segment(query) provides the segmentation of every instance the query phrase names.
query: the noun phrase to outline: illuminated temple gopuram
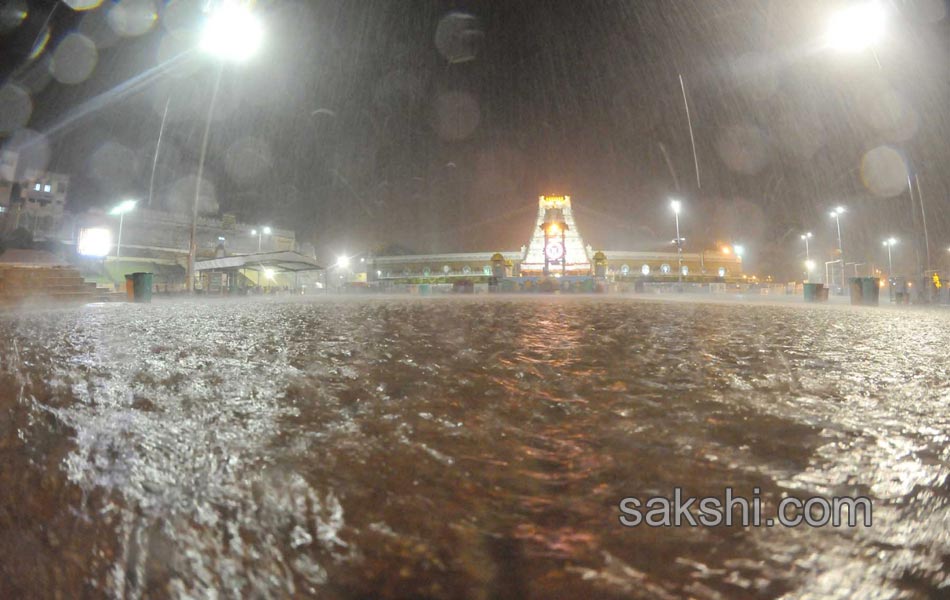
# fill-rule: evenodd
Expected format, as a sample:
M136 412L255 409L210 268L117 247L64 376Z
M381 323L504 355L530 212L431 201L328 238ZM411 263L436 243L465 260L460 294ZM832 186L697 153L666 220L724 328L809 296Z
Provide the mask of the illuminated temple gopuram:
M366 263L366 281L384 283L449 283L462 280L481 282L494 278L542 279L549 278L597 278L615 281L686 281L700 283L736 281L742 277L742 258L719 249L696 252L654 252L595 249L585 242L574 216L570 196L541 196L538 201L538 211L533 230L526 237L528 242L520 250L368 257Z

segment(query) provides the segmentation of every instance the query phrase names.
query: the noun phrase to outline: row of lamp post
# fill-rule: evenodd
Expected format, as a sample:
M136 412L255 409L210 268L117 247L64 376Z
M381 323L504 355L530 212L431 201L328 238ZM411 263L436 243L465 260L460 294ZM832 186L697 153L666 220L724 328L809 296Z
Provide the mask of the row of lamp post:
M686 238L681 236L679 218L683 208L682 200L674 198L670 200L670 206L674 216L676 237L673 241L677 247L678 265L679 281L682 282L684 273L683 270L683 246ZM743 245L736 244L732 246L732 250L741 262L745 250Z
M830 211L830 215L835 221L838 249L838 260L841 264L841 277L840 284L843 290L846 277L846 265L843 252L843 248L841 232L841 217L846 211L843 206L838 206ZM806 270L805 277L806 281L815 267L815 263L810 259L809 241L813 236L812 232L808 231L800 235L805 245L805 264ZM892 247L898 243L897 238L890 237L883 241L883 246L887 248L888 262L888 280L892 277L893 270L892 259ZM858 265L864 263L853 263L856 270Z

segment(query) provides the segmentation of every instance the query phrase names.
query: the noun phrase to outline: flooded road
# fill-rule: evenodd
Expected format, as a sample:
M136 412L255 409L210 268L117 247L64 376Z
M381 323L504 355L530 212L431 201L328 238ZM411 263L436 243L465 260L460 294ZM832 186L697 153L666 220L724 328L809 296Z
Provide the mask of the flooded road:
M620 298L385 298L122 304L0 316L0 597L93 597L562 598L935 598L950 595L950 314L833 307L638 301ZM872 528L622 527L617 503L624 497L672 496L674 486L693 496L721 496L727 486L748 497L758 487L767 512L786 496L869 496L874 507Z

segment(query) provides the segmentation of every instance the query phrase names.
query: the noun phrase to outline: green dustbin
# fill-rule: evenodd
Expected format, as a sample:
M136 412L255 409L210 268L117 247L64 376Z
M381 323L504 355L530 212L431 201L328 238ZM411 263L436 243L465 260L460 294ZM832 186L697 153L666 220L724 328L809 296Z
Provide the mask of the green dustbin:
M870 306L879 306L879 287L880 283L878 278L874 277L864 277L861 282L862 286L862 304Z
M152 291L153 273L136 272L132 274L133 289L134 295L134 301L140 303L147 303L151 302L152 296Z
M821 290L824 284L818 283L812 283L806 282L804 285L804 302L820 302Z
M850 299L851 305L859 305L863 304L863 289L862 278L854 277L849 279Z

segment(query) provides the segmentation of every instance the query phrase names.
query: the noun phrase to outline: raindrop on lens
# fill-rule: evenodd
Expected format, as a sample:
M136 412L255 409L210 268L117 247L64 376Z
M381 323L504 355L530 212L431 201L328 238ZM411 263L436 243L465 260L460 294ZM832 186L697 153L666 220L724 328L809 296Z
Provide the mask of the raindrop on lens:
M103 0L63 0L64 4L65 4L72 9L79 12L92 10L100 6Z
M458 12L451 12L440 20L435 33L435 45L442 56L450 63L457 63L466 62L474 59L484 36L477 18L469 14Z
M50 147L48 139L44 135L29 129L19 129L3 144L3 150L11 151L18 153L18 169L27 170L45 170L49 164L50 154Z
M150 30L157 20L157 14L154 5L151 0L121 0L108 11L108 23L118 35L125 37L132 37L142 35Z
M900 153L888 146L879 146L865 153L861 162L861 179L867 189L876 195L882 197L893 197L902 193L906 189L908 173L906 164Z
M95 44L87 37L79 33L71 33L62 40L53 52L53 58L50 67L53 77L63 84L77 84L87 79L94 69L99 58Z
M33 105L29 93L18 85L12 83L0 86L0 135L11 133L25 126L28 122L32 113Z
M450 92L439 95L436 100L435 108L436 129L441 137L446 140L460 140L468 138L476 129L480 120L480 110L477 102L470 94L463 92Z
M8 33L19 27L28 16L28 10L25 0L10 0L3 3L0 7L0 36Z

